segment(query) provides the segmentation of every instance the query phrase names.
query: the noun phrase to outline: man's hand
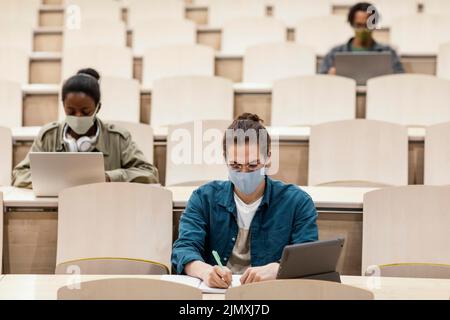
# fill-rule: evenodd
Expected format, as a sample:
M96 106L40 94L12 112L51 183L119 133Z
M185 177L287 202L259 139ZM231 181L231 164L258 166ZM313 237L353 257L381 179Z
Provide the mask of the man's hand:
M279 267L279 263L272 263L267 265L259 267L252 267L247 269L240 279L241 284L247 284L255 282L266 281L271 280L275 280L277 276Z
M225 289L230 287L232 282L232 274L230 270L225 267L215 266L205 270L202 279L207 286L211 288L220 288Z
M111 180L109 176L107 175L109 174L105 174L105 181L107 182L111 182Z
M336 75L336 68L335 67L331 67L328 72L329 75Z

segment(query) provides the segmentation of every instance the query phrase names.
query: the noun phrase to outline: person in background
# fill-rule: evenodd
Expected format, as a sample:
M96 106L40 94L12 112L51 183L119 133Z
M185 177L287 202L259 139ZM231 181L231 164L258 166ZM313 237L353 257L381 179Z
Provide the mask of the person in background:
M47 124L41 129L31 148L31 152L103 152L106 173L105 181L114 182L158 183L158 171L153 165L149 163L133 141L129 132L115 125L102 122L97 116L101 108L100 77L97 71L90 69L83 69L64 83L62 90L62 99L66 117L64 121ZM23 188L32 188L32 173L30 169L30 162L28 154L25 159L17 165L13 172L12 186Z
M179 229L179 236L173 246L172 257L172 264L178 274L185 274L202 279L208 287L228 288L232 280L232 274L241 274L240 280L242 284L276 279L283 249L286 245L316 241L318 237L316 209L310 196L298 187L271 179L266 173L271 164L271 139L258 116L253 114L243 114L236 119L227 130L223 140L223 152L228 167L229 181L214 181L202 186L194 191L180 220ZM223 267L215 265L213 250L218 253ZM251 140L252 132L256 138Z
M354 5L350 10L348 16L348 21L355 31L355 36L346 43L335 47L324 57L319 69L319 73L324 74L336 74L336 70L334 62L336 53L341 52L362 52L366 51L377 52L390 52L392 56L392 68L394 73L404 73L404 69L399 57L394 49L387 45L380 44L373 39L373 29L376 25L371 25L377 22L378 13L374 6L366 2L362 2Z

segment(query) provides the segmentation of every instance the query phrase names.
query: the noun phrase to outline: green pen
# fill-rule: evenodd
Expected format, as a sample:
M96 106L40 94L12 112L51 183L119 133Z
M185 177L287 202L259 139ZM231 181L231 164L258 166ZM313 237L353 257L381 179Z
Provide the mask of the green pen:
M218 266L219 265L221 267L223 267L219 254L218 255L217 251L213 250L212 253L213 256Z

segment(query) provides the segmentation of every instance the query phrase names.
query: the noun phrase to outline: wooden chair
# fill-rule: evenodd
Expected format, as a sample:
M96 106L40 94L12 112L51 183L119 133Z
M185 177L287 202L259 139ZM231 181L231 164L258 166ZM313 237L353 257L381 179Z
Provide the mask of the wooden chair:
M221 50L222 53L229 54L243 55L248 47L249 47L261 44L274 43L281 43L287 41L286 28L283 22L272 18L264 17L266 18L243 18L226 21L222 29Z
M200 185L213 180L226 180L228 177L227 167L223 158L222 143L226 128L230 125L230 121L224 120L211 120L207 121L199 121L170 126L167 142L166 163L166 175L165 186L179 186L183 185L194 186ZM201 148L200 152L201 158L197 159L196 154L199 144L201 144ZM202 141L194 141L198 137Z
M29 56L28 52L23 49L14 47L1 47L0 43L0 79L9 81L16 82L22 85L28 84L29 80Z
M12 139L12 134L9 128L0 127L0 152L2 156L0 158L0 186L11 186L12 164L12 156L13 152ZM1 83L0 86L1 89Z
M147 49L144 54L143 63L143 86L151 88L154 80L165 77L184 76L214 76L215 60L215 54L213 49L207 46L188 44L186 45L170 45Z
M59 289L57 294L58 300L202 300L202 292L197 288L173 282L153 279L114 278L112 279L106 279L83 282L79 283L81 289L75 289L68 287L63 287Z
M64 190L59 194L57 260L57 265L83 259L99 258L92 268L98 269L100 263L106 266L106 258L141 260L157 262L169 267L172 243L172 197L171 192L162 188L148 185L128 183L98 183L100 184L85 185ZM111 267L115 270L119 267L126 267L132 264L118 261ZM119 273L126 273L132 272L126 269ZM65 270L57 267L57 271ZM108 272L109 268L105 268L104 272Z
M404 55L435 55L438 53L439 47L442 43L450 42L450 20L444 15L422 14L411 15L399 18L392 21L390 29L390 41L398 50L399 54Z
M130 48L113 46L77 46L63 52L62 73L62 78L64 81L75 74L80 69L89 67L97 70L102 77L117 77L121 78L132 79L133 73L133 56Z
M181 19L170 19L166 18L164 19L158 19L146 20L135 24L132 35L133 51L135 55L141 56L150 48L157 48L162 46L175 45L196 45L196 26L193 21Z
M450 135L450 122L448 122L427 127L425 140L424 179L424 185L450 185L450 148L447 137Z
M208 11L208 24L210 27L221 28L225 25L226 22L234 19L249 18L262 18L266 16L266 7L264 2L260 0L209 0Z
M297 76L314 75L316 72L316 57L312 48L307 47L294 43L277 43L273 44L266 44L249 47L245 52L243 66L243 82L262 83L272 83L277 80Z
M82 21L94 19L102 21L110 21L117 22L121 21L122 15L122 10L120 1L104 0L99 0L95 1L89 0L65 0L66 9L69 5L74 5L78 6Z
M311 75L280 80L275 82L272 91L272 108L271 125L276 126L310 126L335 121L355 119L356 101L356 82L352 79L337 76L321 75ZM327 93L323 95L323 88L327 88Z
M279 280L255 283L231 288L226 291L225 300L374 300L374 294L367 290L339 283L313 280L299 280Z
M278 0L274 1L273 12L274 17L286 23L290 27L294 27L300 22L305 19L317 17L323 17L327 16L332 15L332 5L331 0Z
M120 121L112 121L112 123L129 131L132 137L132 140L136 143L138 147L143 153L146 158L150 163L154 163L154 139L153 130L151 126L146 124L140 123L136 123Z
M64 37L63 42L65 50L73 47L82 46L109 46L126 47L126 26L122 21L106 20L100 19L90 20L83 17L81 21L80 28L66 28L64 31ZM89 1L92 2L96 1Z
M311 129L309 155L309 166L308 185L319 185L379 187L389 185L408 185L408 143L407 128L394 124L368 120L348 120L344 121L334 122L313 126Z
M227 120L231 121L233 119L234 93L232 83L230 80L218 77L196 76L182 76L155 80L153 84L152 95L152 104L150 122L153 127L172 125L199 120Z
M380 14L380 18L379 25L381 27L389 28L396 19L401 17L414 15L418 13L418 1L404 0L394 0L396 1L388 0L374 0L372 3L377 9Z
M128 23L129 27L134 28L137 23L144 21L155 19L184 19L185 15L185 4L183 0L154 0L150 1L136 0L128 0Z
M399 263L398 264L380 265L371 267L365 272L365 276L397 277L414 278L423 278L446 279L450 279L450 265L441 264L421 263Z
M347 42L350 38L354 36L354 32L344 17L331 15L324 17L317 17L305 19L296 25L295 34L296 42L300 44L314 48L316 54L320 56L326 55L331 48L337 45Z
M439 50L437 60L437 76L442 79L450 80L450 42L445 43L439 46ZM447 3L450 4L450 2Z
M364 199L362 273L372 266L409 263L450 264L450 254L448 248L450 241L448 229L450 222L450 217L448 213L450 209L450 186L407 186L403 187L388 188L366 193ZM402 267L403 269L411 271L412 267ZM423 276L422 271L418 275ZM420 271L417 267L416 272Z
M416 74L401 74L384 76L371 79L367 82L367 101L366 118L368 119L391 122L409 126L426 126L444 122L450 120L450 109L448 103L450 100L450 81L437 78L433 76Z
M22 127L22 107L23 101L22 88L20 83L0 80L0 126L4 126L9 128L18 127Z

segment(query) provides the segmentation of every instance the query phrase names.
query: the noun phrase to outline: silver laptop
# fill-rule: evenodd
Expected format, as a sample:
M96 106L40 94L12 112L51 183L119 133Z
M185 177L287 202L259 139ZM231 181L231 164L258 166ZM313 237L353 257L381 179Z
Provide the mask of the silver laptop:
M286 246L283 251L279 269L277 279L295 279L300 278L322 280L327 281L340 282L340 274L335 270L344 244L344 239L339 239L313 242Z
M103 153L97 152L78 153L63 152L30 152L30 163L33 189L36 196L41 197L45 196L50 197L58 196L59 192L67 188L87 184L105 182L105 174Z
M343 52L336 54L335 59L336 75L342 76L354 79L357 83L357 85L366 85L368 79L384 75L392 74L393 72L391 52Z

